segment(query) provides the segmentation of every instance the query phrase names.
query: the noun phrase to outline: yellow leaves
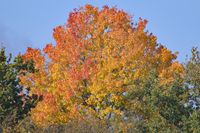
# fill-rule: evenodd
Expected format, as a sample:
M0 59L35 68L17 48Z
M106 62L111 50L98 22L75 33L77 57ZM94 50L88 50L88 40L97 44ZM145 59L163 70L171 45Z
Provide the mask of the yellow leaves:
M122 99L123 101L122 96L120 96L113 94L110 99L111 102L118 103L122 101Z
M56 103L52 95L47 93L44 95L43 96L43 101L38 103L37 108L35 108L31 111L32 115L31 116L34 122L38 124L39 126L43 126L49 123L51 123L52 115L54 115L57 111L58 113L58 107L57 109Z
M110 112L111 114L113 109L110 107L106 107L105 109L101 110L100 111L100 118L104 119Z
M161 62L166 63L170 62L177 57L175 56L177 55L172 54L171 51L170 52L167 48L163 47L163 49L162 47L159 55Z
M159 75L161 83L162 84L168 84L174 81L176 79L174 78L180 77L178 78L183 78L184 74L184 69L182 65L181 64L177 62L173 62L168 68L163 69Z
M175 74L179 74L183 75L184 73L184 68L180 63L176 62L172 63L172 65L170 66L170 70L171 68L173 70Z
M115 8L103 7L101 10L90 5L87 5L70 13L69 18L66 25L55 27L53 35L56 42L55 46L48 44L43 50L44 53L37 49L28 48L24 56L25 61L32 59L36 65L37 71L36 73L24 76L21 77L21 83L31 88L31 93L35 93L43 96L43 101L40 102L32 112L32 115L35 122L39 124L58 123L66 123L71 119L75 119L80 115L79 112L85 112L86 115L89 112L95 112L97 117L104 117L110 113L121 114L120 106L126 106L124 100L123 93L134 89L138 92L137 87L129 86L132 82L138 79L143 80L147 78L151 70L155 70L162 82L166 84L174 80L175 74L180 75L183 73L183 67L177 62L172 62L177 56L166 48L157 44L155 36L144 31L147 21L140 19L137 25L131 25L131 17L123 11ZM137 100L133 105L136 109L140 110L142 108Z
M49 68L49 72L53 75L51 75L53 81L54 80L55 81L63 78L63 77L62 73L63 75L61 67L58 63L54 63L56 64L51 65L51 68Z

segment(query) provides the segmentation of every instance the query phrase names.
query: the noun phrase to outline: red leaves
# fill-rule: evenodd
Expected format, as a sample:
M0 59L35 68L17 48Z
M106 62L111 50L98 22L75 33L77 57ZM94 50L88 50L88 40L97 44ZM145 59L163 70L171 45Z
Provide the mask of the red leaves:
M29 47L28 49L27 47L27 52L23 55L23 59L26 61L29 60L33 60L35 63L36 68L42 67L41 66L44 62L44 58L41 53L39 49L34 49Z
M45 48L43 50L45 54L46 52L46 54L51 52L53 48L52 44L47 44Z
M143 31L146 27L148 21L145 19L144 20L141 18L139 18L138 29L139 30Z

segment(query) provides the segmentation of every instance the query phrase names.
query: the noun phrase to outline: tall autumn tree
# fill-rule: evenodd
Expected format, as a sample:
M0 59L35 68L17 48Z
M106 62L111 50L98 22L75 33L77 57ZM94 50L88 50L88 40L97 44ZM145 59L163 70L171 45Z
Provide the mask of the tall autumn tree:
M182 78L184 74L182 65L175 61L176 55L162 45L158 44L154 35L145 30L147 20L139 19L138 23L132 22L132 17L125 12L114 7L112 8L105 6L101 9L86 4L85 6L70 13L66 25L55 27L53 34L56 44L48 44L43 50L28 48L26 53L23 56L24 61L33 60L38 71L21 77L21 84L30 87L30 92L43 96L43 100L32 111L32 118L36 124L43 126L58 123L66 123L72 119L77 119L84 120L86 116L93 115L101 119L112 119L123 116L127 107L132 106L130 100L125 99L129 93L137 92L138 94L142 91L140 87L135 87L136 83L140 83L148 79L151 70L154 70L159 79L159 84L162 85L172 84L176 77ZM163 93L167 95L170 92L164 88L160 88ZM139 108L140 103L135 101L134 106Z

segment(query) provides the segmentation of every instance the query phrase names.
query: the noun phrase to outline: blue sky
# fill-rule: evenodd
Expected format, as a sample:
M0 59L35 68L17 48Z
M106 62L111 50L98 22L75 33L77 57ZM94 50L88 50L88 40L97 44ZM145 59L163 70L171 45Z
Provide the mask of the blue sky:
M53 42L52 33L53 28L59 25L65 24L69 13L71 11L75 8L77 8L86 4L91 4L95 6L102 7L103 5L116 6L120 9L122 9L134 16L134 20L136 20L140 17L147 19L149 22L147 28L152 33L157 36L159 43L163 44L173 51L179 51L178 61L185 61L186 55L190 53L192 46L196 46L200 47L200 0L132 0L70 0L4 0L0 0L0 46L6 46L7 51L11 52L15 55L19 52L23 53L26 49L26 47L30 46L36 48L43 48L45 44Z

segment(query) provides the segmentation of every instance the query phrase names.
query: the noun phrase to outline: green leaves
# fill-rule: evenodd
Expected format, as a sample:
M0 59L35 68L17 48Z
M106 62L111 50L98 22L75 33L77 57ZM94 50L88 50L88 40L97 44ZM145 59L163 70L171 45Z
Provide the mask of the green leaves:
M21 56L16 57L14 61L15 62L11 62L11 55L7 58L5 54L5 49L1 49L0 52L0 124L6 128L11 127L15 128L15 125L27 115L31 108L35 106L37 99L28 96L28 94L26 94L22 91L25 89L27 90L28 89L24 87L19 84L20 80L19 79L20 74L22 74L21 71L26 70L28 71L25 74L28 72L33 72L34 70L33 62L28 62L24 64L23 63Z

